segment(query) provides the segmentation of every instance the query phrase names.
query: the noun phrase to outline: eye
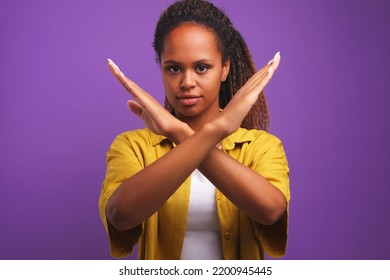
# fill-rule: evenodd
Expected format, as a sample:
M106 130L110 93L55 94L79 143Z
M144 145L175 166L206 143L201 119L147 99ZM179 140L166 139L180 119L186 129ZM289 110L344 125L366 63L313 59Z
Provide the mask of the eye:
M197 68L196 68L198 72L203 73L207 71L210 67L207 65L205 65L201 64L203 65L198 65Z
M179 73L181 69L180 68L180 67L176 65L171 65L173 66L168 66L167 69L169 72L174 73Z

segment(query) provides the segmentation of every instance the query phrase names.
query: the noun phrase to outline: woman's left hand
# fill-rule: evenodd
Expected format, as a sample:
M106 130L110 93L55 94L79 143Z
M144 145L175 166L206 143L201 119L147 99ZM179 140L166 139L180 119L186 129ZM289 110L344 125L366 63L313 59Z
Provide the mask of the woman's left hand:
M280 53L278 52L270 62L264 66L257 72L241 87L215 121L217 121L216 127L221 128L225 131L225 136L229 135L238 129L242 121L258 99L260 94L271 79L279 65L280 61Z

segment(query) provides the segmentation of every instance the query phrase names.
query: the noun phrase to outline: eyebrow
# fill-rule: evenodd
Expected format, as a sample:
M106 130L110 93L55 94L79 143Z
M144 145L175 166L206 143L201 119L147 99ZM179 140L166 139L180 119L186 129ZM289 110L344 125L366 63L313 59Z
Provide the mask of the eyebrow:
M193 65L201 64L202 63L211 64L213 61L210 59L201 59L199 60L194 62ZM174 60L168 60L163 62L160 64L164 65L168 65L175 64L179 65L183 64L179 62Z

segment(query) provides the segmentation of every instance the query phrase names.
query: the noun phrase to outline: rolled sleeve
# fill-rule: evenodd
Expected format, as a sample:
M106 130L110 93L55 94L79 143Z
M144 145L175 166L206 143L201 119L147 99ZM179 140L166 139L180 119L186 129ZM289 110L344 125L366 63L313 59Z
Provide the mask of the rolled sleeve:
M289 168L282 142L276 136L269 135L270 136L267 141L262 143L263 146L262 153L258 154L255 160L255 170L256 170L273 185L281 191L285 197L287 202L286 210L283 216L278 221L271 225L262 225L254 221L253 222L255 228L255 232L261 243L263 248L268 255L272 257L280 257L285 255L287 245L288 233L288 212L290 196Z
M107 154L106 160L107 164L106 175L103 185L99 201L99 210L101 219L105 227L109 237L111 254L115 257L121 258L127 256L132 252L142 233L143 229L143 225L127 231L119 231L111 225L106 216L106 206L111 196L114 192L123 182L143 168L142 162L137 154L137 149L134 149L130 140L126 134L120 134L113 142Z

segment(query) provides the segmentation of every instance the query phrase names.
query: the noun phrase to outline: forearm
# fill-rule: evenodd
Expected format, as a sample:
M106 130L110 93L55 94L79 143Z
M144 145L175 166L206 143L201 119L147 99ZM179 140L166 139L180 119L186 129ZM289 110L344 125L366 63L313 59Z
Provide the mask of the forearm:
M222 139L221 132L214 128L212 124L208 124L196 133L189 137L183 141L168 153L122 183L116 191L112 195L107 205L106 210L107 218L117 229L122 230L131 229L144 221L159 209L165 202L200 164L205 158L212 148ZM196 147L196 153L194 153L194 147Z
M216 148L212 148L207 155L197 168L231 201L239 208L255 220L263 224L271 224L277 221L284 212L287 206L286 200L283 194L265 178L253 170ZM176 143L183 141L194 133L190 128L178 129L171 139L176 139Z
M197 168L232 202L249 216L260 223L265 224L271 224L277 221L285 211L287 204L286 199L282 192L274 186L265 178L256 172L217 148L213 148L207 155ZM190 128L176 130L176 133L171 137L177 140L176 144L183 141L194 133Z
M287 205L286 200L283 194L265 178L250 168L226 154L216 148L214 148L208 155L198 168L228 199L249 216L260 223L265 224L272 224L278 220L285 211Z

